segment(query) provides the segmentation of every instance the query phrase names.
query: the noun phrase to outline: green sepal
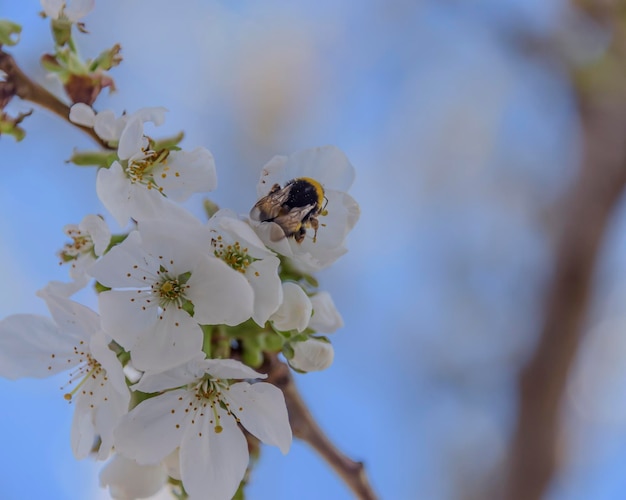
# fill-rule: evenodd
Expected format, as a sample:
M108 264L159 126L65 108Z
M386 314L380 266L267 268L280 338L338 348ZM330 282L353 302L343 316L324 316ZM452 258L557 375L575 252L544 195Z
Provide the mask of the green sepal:
M184 132L182 131L175 135L160 139L153 142L152 148L154 151L169 150L178 150L178 144L183 140L184 136Z
M193 317L195 312L194 310L194 306L192 302L186 299L181 303L181 308L185 311L191 316Z
M295 353L290 343L286 343L283 345L282 352L283 354L287 360L291 359L294 357Z
M21 25L5 19L0 19L0 45L14 46L19 42L22 29Z
M63 46L69 43L71 39L71 33L72 23L69 19L65 18L60 18L56 19L51 19L51 29L53 37L55 44L59 46Z
M105 168L109 168L118 158L116 152L94 151L75 151L67 161L67 163L72 163L78 166L95 166Z
M92 72L98 70L109 70L115 66L119 65L123 59L120 55L121 47L119 44L115 44L112 48L104 51L97 56L94 60L90 62L89 67L89 71Z
M203 206L207 219L211 219L212 216L219 211L219 207L218 205L207 198L206 197L203 201Z
M177 278L180 284L186 284L190 278L191 276L191 272L188 271L178 276L178 278Z
M94 285L94 290L95 288L96 293L99 293L111 290L111 288L104 285L97 281L96 281Z

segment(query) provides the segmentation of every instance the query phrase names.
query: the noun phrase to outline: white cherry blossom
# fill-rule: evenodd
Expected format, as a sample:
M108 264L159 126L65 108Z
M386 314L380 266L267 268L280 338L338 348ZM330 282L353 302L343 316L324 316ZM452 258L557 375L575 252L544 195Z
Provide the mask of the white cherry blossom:
M283 292L280 278L278 274L279 259L270 251L266 247L249 225L240 219L230 210L224 209L217 212L210 220L208 224L211 235L211 243L215 256L222 260L245 276L254 291L254 309L252 317L257 324L263 327L271 315L277 310L283 299Z
M312 337L304 341L291 344L294 354L292 358L288 360L290 365L297 370L304 372L319 371L324 370L332 364L334 357L334 350L331 343Z
M300 244L292 237L275 240L276 226L273 222L250 222L266 245L277 252L293 259L298 266L307 271L316 271L328 266L347 251L344 241L347 235L357 222L360 212L358 204L347 192L354 180L355 174L354 168L342 151L332 145L302 151L289 156L276 156L263 167L257 189L258 198L265 197L276 183L283 188L289 180L305 177L312 179L321 184L324 190L326 201L323 214L318 217L320 226L315 239L310 233Z
M133 365L140 370L157 369L164 370L189 360L202 349L203 335L199 325L213 325L217 324L236 325L252 317L254 294L246 278L209 253L211 247L209 233L198 221L189 217L185 221L153 220L139 222L137 230L131 232L124 242L114 247L91 268L90 274L102 284L113 289L99 294L99 306L104 328L118 343L131 352Z
M102 255L110 243L111 237L111 233L109 228L103 218L97 215L90 214L84 217L78 225L74 224L69 224L64 227L64 232L72 241L66 244L60 253L62 263L71 262L69 274L74 279L78 279L83 277L90 266L94 264L97 258Z
M31 314L18 314L10 316L0 321L0 376L11 379L26 377L42 378L71 369L65 398L74 402L75 409L71 433L71 444L75 456L80 459L88 456L97 437L102 441L97 455L97 459L106 459L112 447L112 432L120 417L127 411L130 397L121 366L114 352L108 348L109 339L101 330L99 317L95 312L80 304L65 298L42 292L53 319Z
M180 471L183 484L191 499L224 500L231 499L246 471L249 460L247 443L239 424L266 444L278 446L284 454L289 450L292 436L283 394L277 387L264 382L248 383L244 379L257 379L267 377L237 361L230 359L204 359L200 356L184 365L162 373L147 372L134 389L150 393L166 391L141 403L123 418L115 433L116 451L143 464L157 464L179 446Z
M334 303L330 294L325 291L321 291L310 297L313 309L313 313L308 325L308 327L318 332L329 333L333 333L344 325L343 320Z
M313 308L311 301L304 291L298 284L291 282L286 282L282 284L283 292L283 301L276 312L269 318L273 323L275 328L280 331L287 331L296 330L301 333L309 324Z

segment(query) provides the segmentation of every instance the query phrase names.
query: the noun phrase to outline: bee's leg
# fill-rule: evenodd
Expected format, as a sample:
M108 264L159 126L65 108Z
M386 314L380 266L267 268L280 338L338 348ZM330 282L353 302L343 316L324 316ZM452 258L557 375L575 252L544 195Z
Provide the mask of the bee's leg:
M299 229L293 235L296 242L300 244L304 239L306 234L306 230L304 226L302 224Z
M315 217L311 217L309 221L310 226L314 229L314 235L313 240L314 244L316 242L317 234L319 227L319 222L317 218Z

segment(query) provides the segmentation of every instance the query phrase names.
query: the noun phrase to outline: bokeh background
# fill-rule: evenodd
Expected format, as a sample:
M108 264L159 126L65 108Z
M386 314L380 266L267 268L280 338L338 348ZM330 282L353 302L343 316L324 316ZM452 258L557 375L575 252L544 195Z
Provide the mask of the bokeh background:
M154 136L186 131L183 147L207 146L216 157L219 186L210 199L245 214L254 202L259 170L272 156L332 143L344 150L358 171L352 194L361 204L362 218L349 238L349 253L319 275L322 288L331 293L346 323L333 337L336 361L328 371L296 377L305 397L333 441L350 456L365 462L373 486L383 500L478 498L501 472L516 413L515 376L531 351L541 322L544 290L552 268L555 215L580 166L579 119L565 61L583 60L602 50L606 37L598 28L558 0L400 0L231 1L99 0L85 21L90 34L78 38L82 53L90 58L119 41L125 62L111 72L120 91L100 97L95 107L120 112L156 105L169 108L167 120ZM65 164L73 149L93 148L88 136L38 108L24 124L29 135L18 145L9 137L0 137L0 317L19 312L47 313L33 293L52 279L67 279L55 253L64 244L63 225L79 222L86 213L105 213L94 192L95 170ZM565 399L560 476L556 477L547 498L555 500L615 500L626 498L626 259L626 207L621 206L606 237L586 336ZM46 380L0 381L0 499L107 500L107 492L98 488L99 463L74 461L68 442L72 411L58 388L67 381L61 376ZM252 499L350 499L350 492L310 449L296 441L288 457L266 447L247 494ZM0 16L24 25L22 40L11 52L29 75L59 92L59 84L46 79L38 60L51 46L47 21L40 19L37 0L0 0ZM544 58L529 40L547 40L564 58ZM10 109L24 112L32 106L15 101ZM85 294L80 298L95 307L95 297ZM200 213L200 197L188 205Z

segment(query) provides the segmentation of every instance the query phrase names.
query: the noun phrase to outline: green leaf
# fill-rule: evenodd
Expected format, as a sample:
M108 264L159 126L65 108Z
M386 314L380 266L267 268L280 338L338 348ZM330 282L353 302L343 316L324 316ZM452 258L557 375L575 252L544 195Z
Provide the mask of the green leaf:
M8 20L0 19L0 45L14 46L19 42L22 29L22 27L18 24Z

